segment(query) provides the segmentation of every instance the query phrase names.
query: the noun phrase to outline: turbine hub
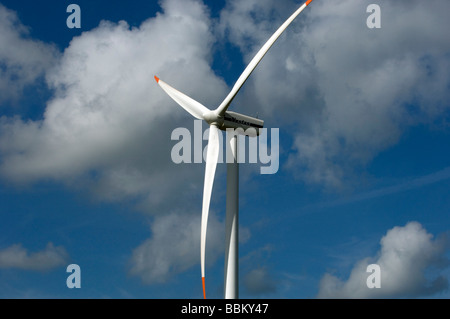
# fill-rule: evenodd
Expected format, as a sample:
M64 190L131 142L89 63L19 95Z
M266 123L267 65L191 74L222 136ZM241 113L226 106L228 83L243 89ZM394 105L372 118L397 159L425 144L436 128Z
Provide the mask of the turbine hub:
M221 117L213 111L208 112L203 114L203 119L210 125L215 125L220 128L223 125L224 119L225 118Z

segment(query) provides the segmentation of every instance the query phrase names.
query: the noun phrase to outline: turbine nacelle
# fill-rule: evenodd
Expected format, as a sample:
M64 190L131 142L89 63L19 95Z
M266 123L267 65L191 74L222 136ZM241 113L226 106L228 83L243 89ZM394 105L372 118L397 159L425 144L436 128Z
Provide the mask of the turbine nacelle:
M219 127L220 129L225 130L231 128L238 132L239 134L251 136L252 137L260 135L260 131L261 131L264 125L264 121L263 120L235 112L227 111L224 116L224 120L223 127Z
M223 131L230 129L235 130L238 134L252 136L252 137L260 135L260 131L263 127L265 121L239 113L229 111L225 112L224 116L218 115L216 111L211 111L203 114L203 119L210 125L214 125Z

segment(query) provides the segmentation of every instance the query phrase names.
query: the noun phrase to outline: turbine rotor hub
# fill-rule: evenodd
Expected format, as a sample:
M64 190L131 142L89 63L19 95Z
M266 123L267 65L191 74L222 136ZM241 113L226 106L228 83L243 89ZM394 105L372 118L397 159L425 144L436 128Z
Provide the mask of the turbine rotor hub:
M210 125L215 125L220 128L223 124L224 120L224 118L220 116L213 111L208 112L203 114L203 119Z

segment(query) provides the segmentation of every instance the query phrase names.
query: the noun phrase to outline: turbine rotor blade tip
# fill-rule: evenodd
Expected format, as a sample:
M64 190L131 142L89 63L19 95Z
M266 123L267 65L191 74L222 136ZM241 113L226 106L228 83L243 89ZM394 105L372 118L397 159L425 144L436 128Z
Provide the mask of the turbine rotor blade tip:
M202 277L203 294L205 300L206 299L205 286L205 277Z
M159 83L160 79L155 75L154 77L157 83Z

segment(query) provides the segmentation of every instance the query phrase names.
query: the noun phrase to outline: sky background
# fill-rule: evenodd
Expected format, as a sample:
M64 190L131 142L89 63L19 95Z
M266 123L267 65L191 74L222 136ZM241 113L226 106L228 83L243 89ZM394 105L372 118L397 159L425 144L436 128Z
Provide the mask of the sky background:
M200 263L200 222L204 164L174 164L171 160L171 131L181 126L193 131L194 119L166 95L153 80L155 75L213 109L222 101L251 58L283 21L302 4L292 0L204 0L118 1L114 0L40 1L0 1L0 298L202 298ZM280 129L280 170L274 175L260 175L261 164L241 164L240 174L240 298L448 298L450 207L450 43L448 39L450 2L446 0L338 1L315 0L290 26L258 66L229 109L265 119L265 127ZM206 281L208 298L223 298L225 185L226 165L218 164L208 228ZM67 6L73 2L81 7L81 29L66 28ZM381 6L381 29L368 29L366 7L373 2ZM381 289L368 289L366 267L374 262L381 266ZM66 266L74 263L81 267L81 289L68 289Z

